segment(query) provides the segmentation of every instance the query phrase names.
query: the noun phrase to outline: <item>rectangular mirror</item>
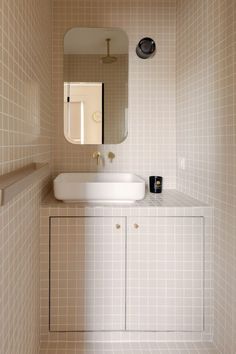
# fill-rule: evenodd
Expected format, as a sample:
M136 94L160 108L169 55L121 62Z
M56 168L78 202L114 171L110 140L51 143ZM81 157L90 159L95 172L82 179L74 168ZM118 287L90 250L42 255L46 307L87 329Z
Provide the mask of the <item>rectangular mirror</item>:
M83 28L75 27L66 32L64 39L64 131L65 138L71 143L76 144L114 144L121 143L126 137L128 133L127 126L128 122L128 39L125 32L119 29L91 28Z

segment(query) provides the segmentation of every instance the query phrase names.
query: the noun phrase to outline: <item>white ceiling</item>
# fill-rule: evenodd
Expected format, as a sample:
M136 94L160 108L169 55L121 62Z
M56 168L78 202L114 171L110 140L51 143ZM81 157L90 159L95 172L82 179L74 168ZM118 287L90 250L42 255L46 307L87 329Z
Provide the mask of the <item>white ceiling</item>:
M73 28L66 33L64 37L64 54L102 54L106 55L106 38L110 38L110 54L128 54L128 39L127 35L123 30L119 29L115 29L109 28L110 29L102 28L81 28L77 27Z

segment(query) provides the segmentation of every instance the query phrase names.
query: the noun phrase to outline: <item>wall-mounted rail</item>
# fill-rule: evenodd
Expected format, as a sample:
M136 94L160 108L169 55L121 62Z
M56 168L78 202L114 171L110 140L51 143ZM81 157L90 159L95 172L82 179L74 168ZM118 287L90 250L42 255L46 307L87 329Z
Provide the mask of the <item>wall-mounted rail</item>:
M31 163L31 164L1 176L0 177L0 206L4 205L26 188L31 184L45 176L49 173L49 167L48 163Z

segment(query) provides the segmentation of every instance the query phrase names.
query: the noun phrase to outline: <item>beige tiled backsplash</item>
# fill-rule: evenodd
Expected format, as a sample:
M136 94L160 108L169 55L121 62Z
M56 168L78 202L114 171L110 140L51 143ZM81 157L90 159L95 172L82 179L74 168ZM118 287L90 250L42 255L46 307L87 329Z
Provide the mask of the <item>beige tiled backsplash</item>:
M141 1L106 1L95 0L91 2L60 0L55 0L53 4L53 100L54 111L53 115L55 136L53 146L53 154L54 172L79 170L84 171L93 171L98 169L92 155L95 150L105 152L112 151L117 155L111 164L106 157L106 164L101 170L125 172L133 172L147 179L148 175L164 175L164 188L175 188L176 145L175 114L175 34L176 8L175 0ZM128 114L128 137L122 144L102 146L79 146L68 143L63 136L63 38L65 33L70 27L106 27L121 28L127 33L129 40L129 91ZM149 36L154 38L157 44L157 53L152 60L140 60L135 53L135 47L143 36Z

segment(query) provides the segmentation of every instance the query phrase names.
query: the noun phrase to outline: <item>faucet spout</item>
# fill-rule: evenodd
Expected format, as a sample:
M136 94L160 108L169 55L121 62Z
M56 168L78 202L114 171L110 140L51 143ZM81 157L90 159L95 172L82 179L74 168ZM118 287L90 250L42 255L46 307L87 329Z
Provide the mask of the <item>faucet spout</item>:
M102 156L100 152L94 152L93 155L93 159L96 159L97 163L97 165L100 165L101 159Z

